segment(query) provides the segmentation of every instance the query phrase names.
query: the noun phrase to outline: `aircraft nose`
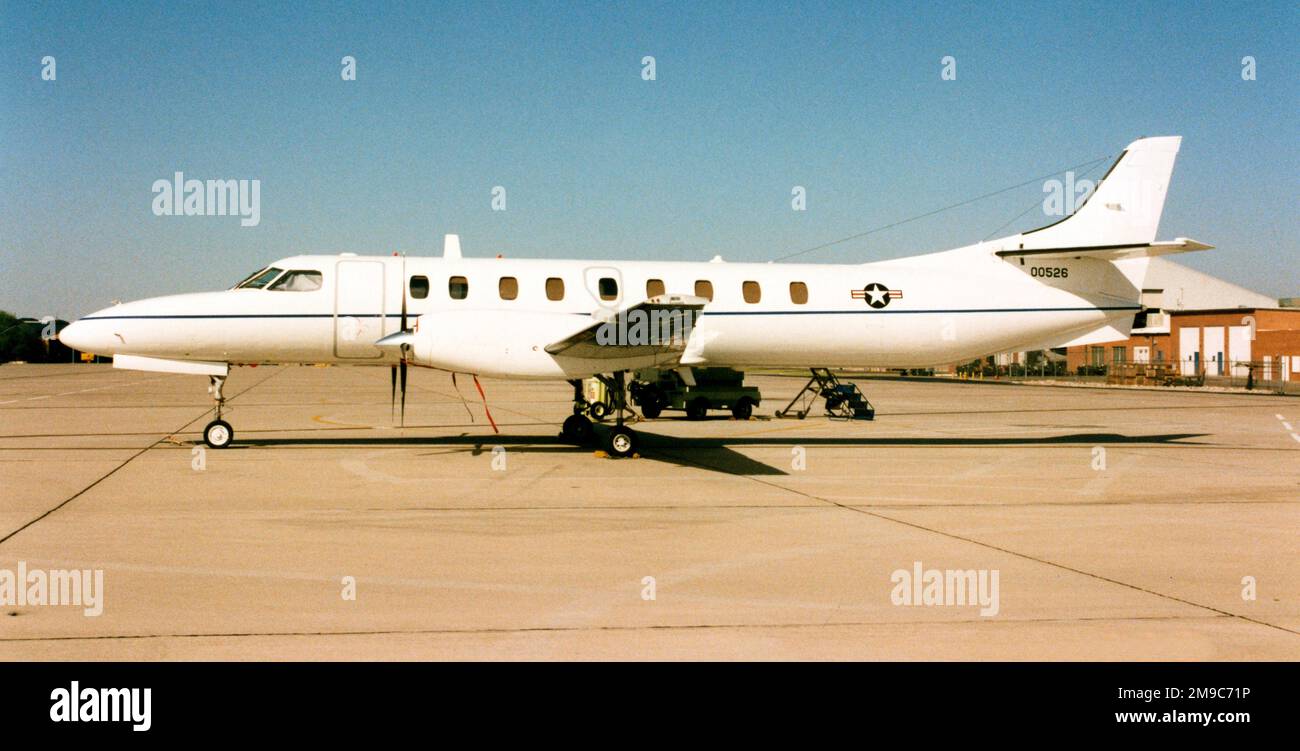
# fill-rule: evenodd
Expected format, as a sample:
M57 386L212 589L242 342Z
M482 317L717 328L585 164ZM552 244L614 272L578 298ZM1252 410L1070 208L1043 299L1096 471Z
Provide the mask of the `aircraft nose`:
M59 332L57 337L60 342L76 351L98 354L112 354L111 335L101 324L93 320L89 321L83 319L72 323L65 327Z

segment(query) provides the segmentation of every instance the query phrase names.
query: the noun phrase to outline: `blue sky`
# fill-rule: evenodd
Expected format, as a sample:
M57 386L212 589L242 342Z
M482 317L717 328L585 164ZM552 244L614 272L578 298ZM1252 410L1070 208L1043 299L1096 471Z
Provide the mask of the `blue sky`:
M1145 134L1185 136L1160 233L1205 239L1219 248L1180 261L1269 295L1300 296L1297 205L1300 6L1293 3L641 3L204 3L29 4L0 0L0 307L23 315L76 317L121 299L225 287L274 257L307 252L437 254L443 232L459 232L468 255L696 260L769 260L1107 155ZM815 262L859 262L954 247L981 239L1044 198L1039 183L802 257ZM189 178L261 180L261 223L244 229L235 217L155 217L150 186L180 170ZM1048 222L1036 208L1001 235ZM357 58L357 81L340 79L342 56ZM807 212L791 211L791 188L807 190ZM941 81L941 57L956 58L957 80ZM506 188L507 211L492 211L492 187ZM656 81L641 80L641 58L656 58ZM1241 58L1256 58L1257 80L1243 82ZM56 58L57 80L41 80L43 56Z

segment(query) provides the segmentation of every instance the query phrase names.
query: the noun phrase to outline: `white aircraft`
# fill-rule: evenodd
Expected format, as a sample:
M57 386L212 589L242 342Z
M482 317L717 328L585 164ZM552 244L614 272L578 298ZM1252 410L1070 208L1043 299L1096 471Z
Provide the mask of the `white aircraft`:
M64 328L59 338L74 349L112 356L118 368L209 375L216 408L203 439L213 448L230 445L234 430L221 418L222 388L231 366L296 363L391 366L395 396L399 375L404 406L407 364L460 373L508 378L566 380L575 386L575 414L565 421L563 436L580 441L593 439L594 426L582 413L581 379L594 376L609 385L618 419L604 437L609 452L622 457L635 451L636 436L624 423L626 373L644 368L679 368L688 381L690 367L922 367L965 361L998 352L1043 349L1125 338L1133 325L1150 256L1211 248L1187 238L1157 243L1155 238L1180 137L1157 137L1132 142L1076 213L1045 227L944 252L863 264L709 263L463 258L457 236L447 235L442 258L310 254L280 259L227 290L144 299L100 310Z

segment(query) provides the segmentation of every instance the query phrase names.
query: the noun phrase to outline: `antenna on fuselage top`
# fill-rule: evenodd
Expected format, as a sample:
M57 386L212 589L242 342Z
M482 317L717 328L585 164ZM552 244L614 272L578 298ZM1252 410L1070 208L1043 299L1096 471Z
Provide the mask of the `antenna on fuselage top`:
M444 250L443 259L460 259L462 256L459 236L455 234L446 234L444 240Z

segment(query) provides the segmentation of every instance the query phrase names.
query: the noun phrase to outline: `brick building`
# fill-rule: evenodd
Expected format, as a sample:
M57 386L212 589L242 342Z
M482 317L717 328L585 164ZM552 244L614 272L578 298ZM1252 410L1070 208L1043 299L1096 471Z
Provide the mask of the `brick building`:
M1067 363L1070 372L1077 372L1080 366L1110 366L1126 363L1148 363L1177 362L1182 375L1204 374L1208 377L1246 375L1250 364L1256 364L1258 376L1264 379L1300 380L1300 308L1240 308L1176 311L1148 315L1147 326L1134 330L1128 339L1108 343L1068 348Z
M1257 376L1267 379L1300 380L1300 308L1280 306L1279 301L1158 257L1152 261L1142 299L1148 310L1125 340L1068 348L1066 355L1069 372L1078 372L1081 367L1113 366L1118 364L1177 362L1182 375L1245 376L1254 362Z

